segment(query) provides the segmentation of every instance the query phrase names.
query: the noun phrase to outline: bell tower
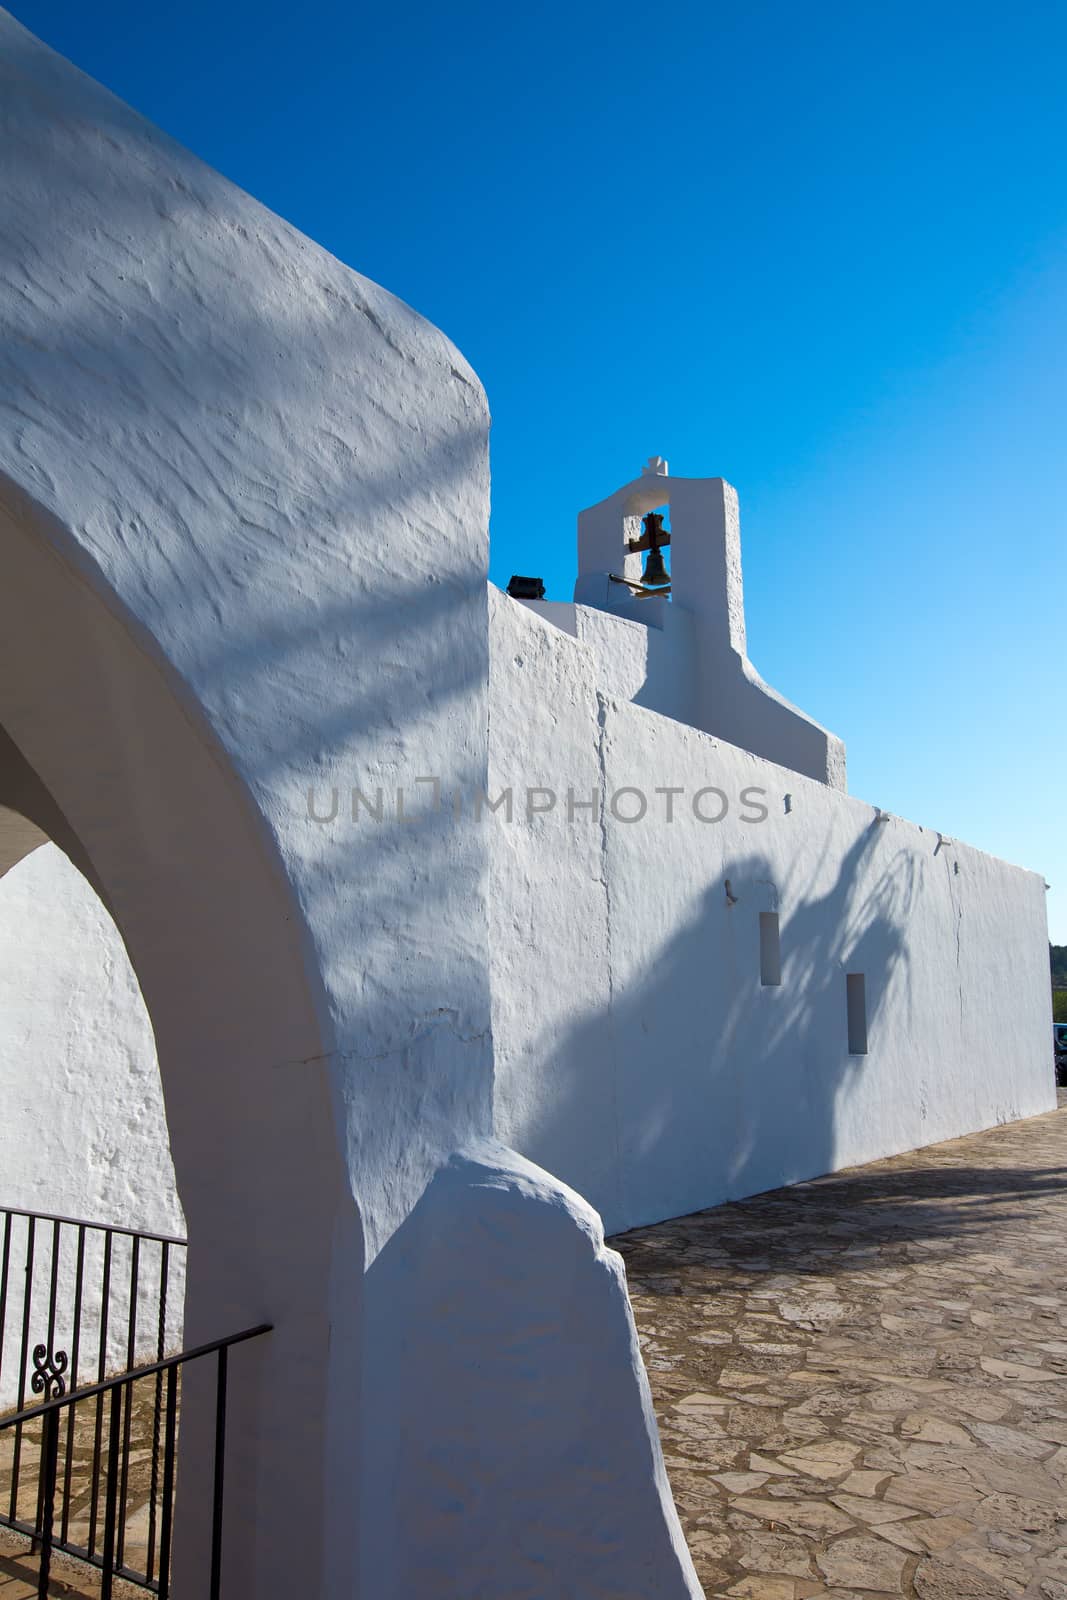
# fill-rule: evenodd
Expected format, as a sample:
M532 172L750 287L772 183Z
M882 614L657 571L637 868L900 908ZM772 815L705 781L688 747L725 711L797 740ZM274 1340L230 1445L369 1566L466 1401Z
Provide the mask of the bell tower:
M575 602L638 616L629 606L631 599L669 598L697 617L700 634L709 648L745 652L745 626L737 491L722 478L671 478L664 457L652 456L639 477L578 516L578 576L575 588ZM669 588L645 582L649 567L667 546L670 550ZM670 510L671 532L662 533L662 510L665 505ZM653 536L661 548L653 551Z
M748 657L741 559L739 502L736 491L724 478L670 478L667 461L658 456L650 458L640 476L578 515L578 573L574 594L576 604L643 623L664 632L667 647L672 636L693 635L695 724L708 733L834 787L845 788L844 745L764 682ZM670 531L663 529L663 507L670 508ZM662 553L670 548L669 573Z

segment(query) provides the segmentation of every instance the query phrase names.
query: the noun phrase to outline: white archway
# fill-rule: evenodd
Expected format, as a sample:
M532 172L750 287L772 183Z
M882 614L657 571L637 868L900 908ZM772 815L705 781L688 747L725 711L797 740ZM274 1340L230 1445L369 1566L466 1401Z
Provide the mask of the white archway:
M485 789L488 764L488 407L477 377L444 335L202 165L0 13L0 329L0 719L57 814L48 828L99 890L123 935L155 1028L177 1183L190 1231L186 1339L195 1342L268 1320L274 1333L246 1348L232 1393L224 1582L233 1600L454 1600L457 1571L465 1594L568 1592L676 1600L698 1592L666 1483L621 1268L587 1204L491 1138L493 1082L485 831L468 811L443 807L418 826L313 820L309 788L388 790L435 778L444 794ZM200 1594L207 1491L205 1421L191 1384L184 1393L174 1586Z
M135 967L156 1034L175 1168L191 1241L185 1343L195 1344L265 1320L275 1325L234 1384L228 1483L227 1568L237 1592L269 1593L273 1543L290 1519L321 1536L308 1538L304 1570L314 1593L313 1562L326 1543L322 1449L332 1403L328 1351L335 1317L355 1336L360 1259L355 1205L341 1165L325 1071L329 1040L299 935L298 915L264 830L196 715L169 688L166 671L48 542L31 515L0 514L0 720L62 816L118 924ZM192 1404L184 1419L176 1569L202 1562L208 1474L194 1464L210 1445ZM323 1293L339 1237L347 1241L347 1269L332 1307ZM297 1436L311 1432L317 1445L310 1454L286 1443L286 1417Z

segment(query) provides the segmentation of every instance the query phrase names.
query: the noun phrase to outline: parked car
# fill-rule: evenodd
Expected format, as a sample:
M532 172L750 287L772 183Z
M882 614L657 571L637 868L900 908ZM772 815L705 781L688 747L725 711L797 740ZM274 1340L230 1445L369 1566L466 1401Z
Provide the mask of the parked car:
M1067 1086L1067 1023L1058 1023L1054 1024L1054 1050L1056 1073L1056 1081L1058 1085Z

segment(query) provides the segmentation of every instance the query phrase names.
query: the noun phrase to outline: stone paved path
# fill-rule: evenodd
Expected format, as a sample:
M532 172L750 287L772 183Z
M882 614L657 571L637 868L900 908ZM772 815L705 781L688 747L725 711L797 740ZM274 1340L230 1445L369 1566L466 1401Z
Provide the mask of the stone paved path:
M129 1569L146 1572L154 1439L157 1444L155 1379L136 1380L132 1387L130 1467L126 1483L126 1515L123 1539L125 1561ZM71 1458L71 1492L67 1526L71 1541L85 1546L89 1544L90 1506L95 1439L96 1403L92 1399L77 1404ZM28 1538L0 1526L0 1600L19 1600L37 1594L38 1555ZM96 1568L56 1550L53 1555L49 1596L76 1600L99 1600L101 1580ZM26 1425L21 1444L21 1468L17 1506L19 1517L30 1524L35 1519L41 1432L39 1421ZM0 1502L7 1512L10 1495L14 1433L9 1429L0 1431ZM105 1469L97 1477L96 1550L102 1549L105 1502ZM112 1590L113 1600L143 1600L148 1591L115 1578ZM63 1469L66 1458L67 1436L65 1423L60 1434L60 1490L56 1505L57 1526L61 1526ZM105 1405L100 1457L106 1470L109 1430ZM160 1487L162 1467L157 1457L157 1506L161 1506Z
M707 1595L749 1600L906 1596L914 1600L1067 1600L1067 1106L1057 1112L613 1239L625 1258L669 1472L691 1550Z
M29 1541L0 1528L0 1600L36 1600L38 1592L38 1557L29 1551ZM57 1552L53 1559L52 1577L49 1587L49 1600L100 1600L101 1582L99 1573L85 1564L68 1558ZM112 1600L145 1600L146 1590L115 1578L112 1590Z

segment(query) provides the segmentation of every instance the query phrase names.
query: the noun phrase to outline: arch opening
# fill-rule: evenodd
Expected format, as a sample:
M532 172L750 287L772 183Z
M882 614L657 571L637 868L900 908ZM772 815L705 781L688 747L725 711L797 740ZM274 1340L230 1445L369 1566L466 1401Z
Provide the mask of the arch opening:
M352 1361L339 1382L330 1355L357 1345L362 1251L359 1221L337 1140L329 1077L330 1028L302 939L300 912L255 806L183 687L94 572L66 549L48 519L15 490L16 507L0 502L0 749L8 769L0 842L18 860L53 839L95 889L130 956L155 1037L177 1192L188 1226L189 1262L183 1343L188 1347L267 1321L274 1332L243 1352L228 1404L226 1578L235 1593L286 1593L290 1526L306 1530L304 1577L312 1593L330 1541L326 1524L339 1496L324 1490L339 1406L350 1427L359 1378ZM209 1539L213 1405L207 1377L192 1373L183 1393L174 1568L176 1586L204 1572Z
M0 1357L0 1410L33 1403L20 1346L23 1319L30 1348L44 1342L67 1359L67 1387L89 1384L124 1367L131 1352L138 1365L181 1350L186 1251L173 1241L185 1237L185 1222L175 1184L154 1036L139 984L114 921L85 877L35 823L0 803L0 1201L9 1271ZM138 1246L137 1287L133 1293L133 1235L154 1235ZM36 1219L33 1272L26 1272L31 1217ZM7 792L11 764L0 762L0 798ZM57 1288L53 1308L50 1281L54 1254ZM92 1224L80 1236L75 1223Z

